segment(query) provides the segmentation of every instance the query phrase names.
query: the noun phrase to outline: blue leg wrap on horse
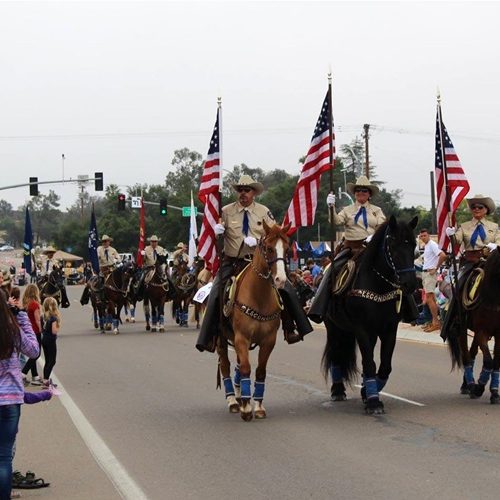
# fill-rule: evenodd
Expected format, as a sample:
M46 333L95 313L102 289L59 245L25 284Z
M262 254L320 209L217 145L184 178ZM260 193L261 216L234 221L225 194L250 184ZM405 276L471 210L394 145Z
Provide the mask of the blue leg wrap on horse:
M492 375L492 370L483 368L480 374L478 381L478 383L482 385L486 385L488 383L491 373Z
M112 322L112 315L108 314L106 316L106 323L111 324Z
M468 385L474 383L473 367L472 365L468 365L464 367L464 372L465 380Z
M94 323L95 322L97 322L98 321L98 317L97 312L93 314Z
M264 396L265 384L265 382L259 382L255 381L254 386L254 390L253 399L256 401L262 401Z
M234 383L236 386L240 386L241 380L240 368L238 364L235 366Z
M500 371L498 370L494 370L491 375L490 391L491 390L497 390L499 389L500 375Z
M367 399L378 398L377 382L376 378L369 378L364 380L364 384L366 389L366 395Z
M184 323L187 323L188 321L188 312L183 312L183 314L182 318Z
M229 396L234 396L235 394L234 389L231 378L229 377L223 379L225 389L225 393L226 397Z
M152 322L155 326L157 324L158 320L157 314L156 316L155 313L152 317Z
M159 318L159 323L162 327L164 324L164 315L160 315Z
M99 324L102 329L104 326L105 320L104 322L104 317L100 317L99 320Z
M382 379L378 377L376 378L377 382L377 388L378 392L382 391L386 384L388 379Z
M136 311L135 307L131 307L130 312L131 317L135 318L135 309Z
M331 368L330 373L331 371L332 382L341 382L343 378L342 373L341 367L336 365L333 365Z
M241 395L242 399L250 399L251 397L251 379L249 378L241 378Z
M118 319L113 318L112 322L113 326L113 328L118 328L119 323L118 320Z

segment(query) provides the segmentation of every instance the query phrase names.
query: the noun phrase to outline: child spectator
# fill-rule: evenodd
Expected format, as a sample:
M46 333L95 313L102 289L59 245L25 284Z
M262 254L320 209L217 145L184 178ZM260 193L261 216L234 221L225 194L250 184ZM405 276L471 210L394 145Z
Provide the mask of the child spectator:
M43 372L43 384L46 388L50 386L50 375L56 363L57 351L57 338L61 323L61 319L60 314L56 300L52 297L47 297L43 303L43 318L42 341L42 346L45 358L45 364Z
M38 342L41 347L41 317L40 310L41 308L39 290L36 284L29 284L24 291L22 302L23 308L27 313ZM22 370L23 374L23 382L27 385L27 373L31 370L31 385L41 386L42 382L37 370L37 359L29 359L24 366Z

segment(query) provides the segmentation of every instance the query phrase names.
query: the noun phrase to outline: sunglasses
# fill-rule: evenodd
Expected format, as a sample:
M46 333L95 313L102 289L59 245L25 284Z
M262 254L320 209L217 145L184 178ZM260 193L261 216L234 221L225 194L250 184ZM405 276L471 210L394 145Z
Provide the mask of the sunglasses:
M472 211L473 210L478 209L480 210L481 209L487 208L483 205L479 204L475 204L471 206Z
M237 190L238 193L245 192L243 193L248 193L252 191L253 191L253 189L248 187L241 187L237 188Z
M356 192L365 193L369 193L370 191L369 189L361 188L357 188L356 190L355 188L355 194Z

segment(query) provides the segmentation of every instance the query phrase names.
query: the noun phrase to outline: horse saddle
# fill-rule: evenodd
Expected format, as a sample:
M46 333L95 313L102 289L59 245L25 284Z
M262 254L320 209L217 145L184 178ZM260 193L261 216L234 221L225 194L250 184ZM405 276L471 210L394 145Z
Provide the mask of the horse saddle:
M147 285L152 279L155 274L155 270L153 267L152 269L148 269L145 275L144 282Z
M480 297L481 288L482 282L483 284L484 272L483 267L480 265L471 270L465 280L462 290L461 298L463 307L467 310L471 310L478 306Z
M177 287L185 292L187 292L194 288L194 287L196 283L196 276L193 274L189 273L183 275L178 278L176 285Z
M341 266L339 271L335 274L335 278L332 291L333 295L341 295L345 294L347 290L351 287L353 281L356 273L356 262L352 259L350 259Z

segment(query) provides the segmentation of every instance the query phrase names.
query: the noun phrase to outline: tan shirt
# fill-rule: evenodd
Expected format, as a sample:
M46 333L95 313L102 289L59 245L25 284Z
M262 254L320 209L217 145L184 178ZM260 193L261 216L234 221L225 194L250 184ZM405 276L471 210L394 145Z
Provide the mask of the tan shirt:
M455 235L457 243L459 245L463 243L465 251L476 250L480 250L485 247L489 243L495 243L500 246L500 233L498 224L484 218L479 221L476 219L462 223ZM482 223L484 227L486 235L486 239L484 241L478 236L474 248L470 243L472 235L477 227L478 223Z
M188 254L185 253L184 250L179 248L173 253L172 257L174 261L174 265L175 264L181 260L187 263L189 262L189 258Z
M380 225L385 222L386 218L381 208L371 204L368 202L363 205L356 202L353 204L345 207L337 214L334 208L334 221L336 225L345 225L345 239L351 241L362 240L373 234ZM368 228L365 228L362 214L355 223L355 217L362 205L367 209L366 210Z
M155 251L156 249L156 255L166 255L166 252L164 248L160 246L158 246L154 249L151 245L149 245L145 247L144 252L145 250L144 259L144 266L146 267L150 266L154 266L156 262Z
M54 258L50 259L45 255L42 255L41 258L40 271L40 275L43 276L50 274L52 272L54 265L61 267L61 264L58 259Z
M104 267L113 265L118 262L120 262L120 257L118 253L114 248L110 246L106 248L102 245L97 248L97 253L100 267ZM107 257L105 250L107 250Z
M250 206L245 208L237 202L224 206L222 210L222 221L225 226L224 239L224 251L226 256L233 257L242 257L247 254L253 254L255 247L250 247L244 244L242 245L245 236L243 233L243 225L244 211L248 211L249 223L249 229L248 236L252 236L258 240L265 234L263 223L264 219L269 226L276 224L274 218L268 208L261 204L253 202Z

